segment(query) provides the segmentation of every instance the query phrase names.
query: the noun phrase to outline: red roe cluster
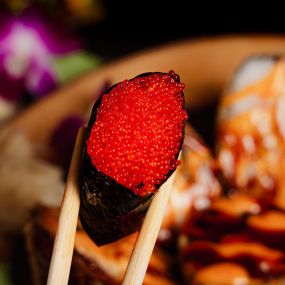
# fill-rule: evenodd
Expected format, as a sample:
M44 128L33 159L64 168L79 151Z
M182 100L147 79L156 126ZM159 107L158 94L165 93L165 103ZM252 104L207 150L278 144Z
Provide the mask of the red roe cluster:
M112 178L118 183L131 190L138 195L143 196L156 191L158 187L168 176L170 171L175 169L179 163L177 156L180 150L183 133L184 122L187 118L187 113L184 109L184 98L183 94L184 84L180 82L179 77L173 70L168 73L150 73L130 80L126 80L118 84L109 92L104 94L89 138L87 142L87 151L92 163L98 170Z

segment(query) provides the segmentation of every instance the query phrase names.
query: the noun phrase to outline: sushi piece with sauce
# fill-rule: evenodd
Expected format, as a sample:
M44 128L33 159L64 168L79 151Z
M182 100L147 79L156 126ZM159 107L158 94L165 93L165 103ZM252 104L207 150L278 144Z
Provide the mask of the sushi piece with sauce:
M285 146L284 142L285 136L285 59L281 57L267 56L249 58L240 68L239 68L233 78L232 82L222 98L220 104L217 128L218 149L218 159L226 182L229 188L249 193L258 199L260 199L264 206L273 206L285 210L285 182L284 178L285 168Z
M184 108L184 97L183 92L184 86L179 77L174 71L167 73L145 73L130 80L126 80L111 87L103 95L94 105L89 123L86 131L82 154L82 164L80 168L80 196L81 200L80 213L80 219L83 227L97 245L101 245L113 242L138 230L153 197L160 187L174 171L179 163L178 156L182 145L184 124L187 117L187 113Z
M219 284L224 278L225 284L233 284L238 283L238 279L246 278L242 284L283 284L285 276L284 227L285 216L284 212L270 209L263 209L259 203L251 196L240 193L236 193L235 195L218 197L213 200L210 207L202 211L194 211L180 232L179 241L179 264L186 284L206 284L210 280Z
M187 123L185 126L185 134L182 149L181 163L178 169L173 185L163 222L159 233L158 240L159 244L172 247L176 245L176 238L185 222L186 222L195 210L203 210L209 207L212 200L220 194L221 190L221 186L218 180L218 176L219 170L209 148L203 141L193 128Z
M94 244L94 243L83 230L78 227L76 233L74 251L68 285L86 284L117 285L121 284L134 245L136 238L137 232L114 243L99 247ZM34 209L31 219L26 223L24 231L28 262L31 273L32 284L37 285L42 285L46 283L51 255L59 217L59 209L40 206ZM158 284L165 285L176 285L170 275L171 258L155 246L146 274L143 285L154 285Z

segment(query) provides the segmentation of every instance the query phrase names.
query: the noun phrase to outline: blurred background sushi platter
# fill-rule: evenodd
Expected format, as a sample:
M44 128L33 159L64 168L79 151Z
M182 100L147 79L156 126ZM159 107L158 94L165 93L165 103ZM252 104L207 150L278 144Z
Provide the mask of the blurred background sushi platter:
M238 2L220 5L179 1L169 4L164 1L54 0L1 0L0 5L0 285L29 284L45 284L57 225L60 205L75 140L78 129L88 121L92 105L103 92L114 83L144 72L175 70L186 85L185 96L188 115L181 162L157 242L144 281L145 285L169 284L218 285L246 285L285 284L285 33L284 16L277 4L252 7ZM133 234L113 243L98 248L78 224L69 284L120 284L122 280L137 234Z

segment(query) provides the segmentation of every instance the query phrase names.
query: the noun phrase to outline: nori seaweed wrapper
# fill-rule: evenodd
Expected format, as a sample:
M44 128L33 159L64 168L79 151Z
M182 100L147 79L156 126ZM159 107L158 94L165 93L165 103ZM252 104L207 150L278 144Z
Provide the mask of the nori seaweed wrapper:
M97 113L101 103L102 96L94 105L86 131L83 143L82 158L79 176L80 192L80 198L81 202L79 215L82 226L87 233L98 246L113 242L130 234L140 229L141 224L153 197L154 192L144 197L137 195L132 191L126 188L107 175L97 170L92 163L87 151L86 142L90 136L91 131L96 119ZM112 90L117 85L114 85L105 92L105 95ZM144 73L138 77L150 75L152 73ZM174 170L170 170L167 176L168 177L172 174ZM156 185L158 190L165 180L160 185ZM183 140L183 135L181 141L181 147ZM178 158L179 153L176 154Z

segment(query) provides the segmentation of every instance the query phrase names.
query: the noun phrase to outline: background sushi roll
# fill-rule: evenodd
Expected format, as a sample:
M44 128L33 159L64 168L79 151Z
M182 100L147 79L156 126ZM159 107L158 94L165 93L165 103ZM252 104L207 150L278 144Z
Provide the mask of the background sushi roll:
M285 146L284 142L285 136L285 59L272 56L251 57L238 69L229 87L221 99L217 127L218 159L226 183L230 188L251 193L255 197L262 199L265 205L273 205L284 210L285 208L285 182L284 178L285 168Z
M208 208L201 211L193 210L192 214L180 230L178 246L180 269L186 284L203 284L211 281L220 284L223 280L227 280L227 284L236 284L238 279L245 279L245 284L266 284L268 280L277 284L283 284L285 272L284 253L284 230L285 212L278 210L264 209L258 201L249 195L238 193L234 195L228 195L214 198L211 204Z
M245 284L261 284L270 283L283 284L285 272L283 239L284 231L284 181L283 177L285 164L283 128L285 120L283 119L284 109L283 101L285 97L285 63L284 58L269 56L249 58L237 71L230 85L221 98L219 109L217 127L217 159L222 173L221 177L223 183L222 196L213 198L208 208L200 210L194 209L189 217L182 226L179 235L178 248L181 272L186 284L203 284L208 282L219 283L223 281L230 284L241 281Z
M106 91L94 106L86 132L80 175L80 194L81 200L80 215L82 226L96 243L100 245L115 241L137 230L140 226L153 195L174 171L179 163L177 159L182 145L184 123L187 118L187 114L184 108L184 97L183 92L184 84L180 83L179 76L172 71L168 73L147 73L115 85Z
M193 209L202 210L209 207L212 199L220 194L221 190L221 186L218 178L219 170L216 162L210 150L191 126L188 122L185 127L185 134L182 148L181 165L179 166L171 193L161 229L158 238L158 242L167 246L176 246L176 239L183 225L191 216Z
M100 247L96 246L94 243L82 229L78 228L76 233L74 253L71 268L70 276L68 284L88 284L117 285L121 284L126 269L136 238L136 233L114 243ZM44 207L39 207L34 211L33 218L25 225L25 237L28 254L28 259L32 274L32 281L34 285L41 285L46 284L50 259L58 221L59 209ZM169 257L163 253L157 248L154 249L144 281L143 285L153 285L157 284L166 285L175 285L169 273L170 263Z

